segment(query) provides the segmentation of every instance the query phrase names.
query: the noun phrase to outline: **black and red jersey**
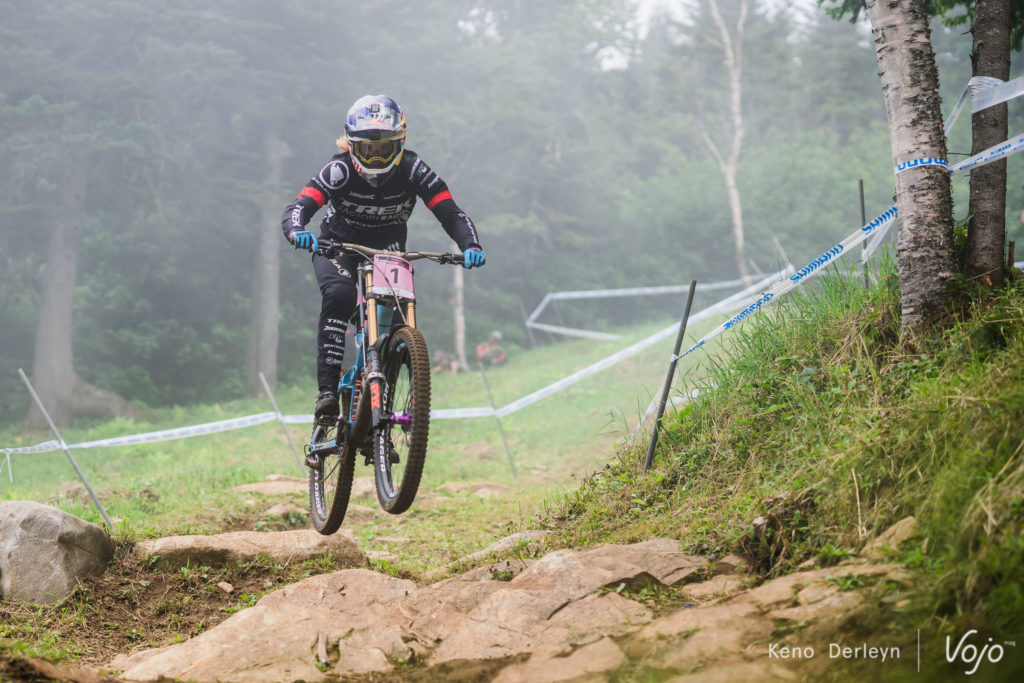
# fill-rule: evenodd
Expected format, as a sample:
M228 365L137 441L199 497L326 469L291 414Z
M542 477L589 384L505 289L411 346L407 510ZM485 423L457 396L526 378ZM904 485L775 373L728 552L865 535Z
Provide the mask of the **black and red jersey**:
M320 237L359 244L373 248L402 250L406 248L407 222L419 197L438 219L447 233L463 251L471 247L481 247L474 224L454 202L445 182L413 151L406 149L393 175L378 187L371 186L355 170L349 152L337 154L309 182L285 210L282 219L282 229L286 238L292 230L303 230L315 213L325 205L329 208L321 223Z

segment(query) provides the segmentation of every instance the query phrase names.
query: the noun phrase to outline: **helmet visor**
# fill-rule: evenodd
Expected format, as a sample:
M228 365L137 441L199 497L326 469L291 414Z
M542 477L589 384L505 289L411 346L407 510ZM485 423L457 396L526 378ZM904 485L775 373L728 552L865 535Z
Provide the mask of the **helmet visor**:
M383 169L388 167L394 160L400 149L400 141L392 140L375 142L367 141L354 141L352 150L362 165L369 169Z

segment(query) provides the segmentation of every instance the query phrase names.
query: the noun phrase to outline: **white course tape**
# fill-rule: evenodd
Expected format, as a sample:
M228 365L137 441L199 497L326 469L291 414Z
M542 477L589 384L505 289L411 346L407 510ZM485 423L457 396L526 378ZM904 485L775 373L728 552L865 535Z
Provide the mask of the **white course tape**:
M944 124L944 133L948 135L958 119L969 96L972 100L972 114L990 107L1020 96L1024 93L1024 76L1005 83L996 78L978 76L971 78ZM861 261L867 262L880 245L893 221L889 221L878 230L863 251ZM951 173L959 172L961 166L976 157L963 161L949 169ZM897 173L902 169L897 168ZM895 205L889 209L895 209Z
M276 412L254 415L174 429L65 445L69 449L82 449L121 446L160 442L210 434L244 428L272 421L278 418ZM0 449L1 453L34 453L51 451L60 449L64 446L59 442L54 440L28 447Z
M498 409L496 413L498 417L506 416L568 387L647 348L678 331L679 323L674 324L629 347L607 357L571 375ZM758 291L774 279L792 272L792 267L767 276L750 287L690 316L690 322L697 322L729 310L734 310L737 303L754 291Z
M621 335L566 327L534 322L528 326L536 330L545 331L566 336L571 336L603 341L614 341L621 339Z
M1005 83L999 79L987 77L974 77L968 87L972 88L972 82L976 86L972 90L972 113L976 113L990 107L1011 100L1024 94L1024 77L1020 77Z
M530 328L551 333L605 341L612 341L620 339L621 335L565 327L536 322L551 301L569 300L601 299L632 296L647 296L683 293L687 291L690 285L675 285L595 290L574 290L548 293L527 319L526 326ZM697 291L707 291L737 287L744 284L743 278L725 281L698 284Z

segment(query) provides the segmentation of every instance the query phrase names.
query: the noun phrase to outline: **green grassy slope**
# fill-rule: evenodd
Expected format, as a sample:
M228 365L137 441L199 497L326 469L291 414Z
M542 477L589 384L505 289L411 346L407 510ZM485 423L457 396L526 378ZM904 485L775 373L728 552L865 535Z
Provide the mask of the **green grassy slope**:
M793 296L746 323L733 338L729 361L713 366L699 383L705 389L698 399L667 419L655 466L645 478L640 472L646 449L639 445L569 495L549 520L565 545L634 541L660 535L679 538L691 551L716 554L739 550L767 575L784 573L807 561L826 567L846 557L898 520L913 515L922 529L894 558L920 571L920 589L895 623L878 623L878 629L930 628L943 633L975 627L983 634L1012 640L1024 627L1024 285L1020 281L995 297L959 309L938 329L915 339L901 338L895 276L890 274L868 292L857 279L824 278L812 292ZM1020 667L1024 651L1013 654Z

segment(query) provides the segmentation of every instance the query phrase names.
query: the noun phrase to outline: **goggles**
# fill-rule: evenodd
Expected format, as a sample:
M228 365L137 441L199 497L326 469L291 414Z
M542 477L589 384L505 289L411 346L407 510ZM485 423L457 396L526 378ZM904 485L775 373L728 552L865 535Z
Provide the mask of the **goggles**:
M401 148L400 142L395 140L385 141L353 141L352 150L358 159L367 169L383 169L392 163Z

